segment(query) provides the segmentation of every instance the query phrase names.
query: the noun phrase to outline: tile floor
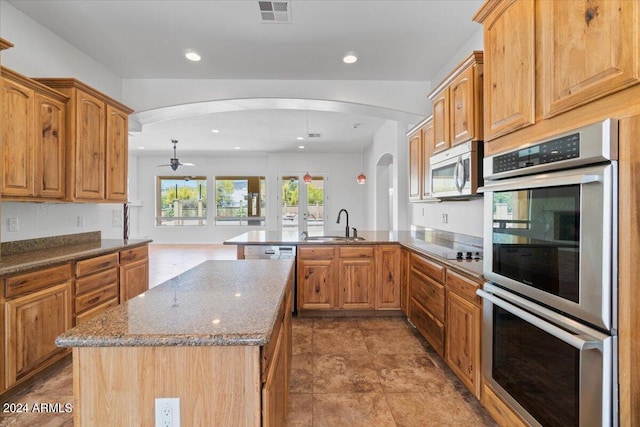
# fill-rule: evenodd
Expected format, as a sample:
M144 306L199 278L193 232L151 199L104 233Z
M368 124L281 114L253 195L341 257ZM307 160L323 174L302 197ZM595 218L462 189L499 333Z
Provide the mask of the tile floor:
M416 331L402 317L381 317L377 318L293 318L293 355L289 405L286 427L341 427L358 427L496 426L478 402ZM150 285L154 286L207 259L235 259L235 247L216 245L150 245ZM33 411L33 403L63 404L73 402L71 363L69 358L49 372L44 378L17 391L1 400L2 405L14 403L28 403ZM73 413L8 413L1 411L0 426L27 427L44 427L73 426Z

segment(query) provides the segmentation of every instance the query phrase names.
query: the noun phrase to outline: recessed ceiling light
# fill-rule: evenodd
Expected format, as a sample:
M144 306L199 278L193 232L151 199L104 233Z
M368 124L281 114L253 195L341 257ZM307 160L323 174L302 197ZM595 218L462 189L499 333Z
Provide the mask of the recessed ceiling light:
M298 147L299 149L303 149L306 147L303 145L299 145Z
M146 148L142 146L138 146L139 151L140 150L144 150Z
M218 133L221 132L217 129L212 129L211 132L214 133Z
M234 148L235 150L239 150L242 148L238 146L235 146Z
M351 64L355 63L358 59L354 52L349 52L348 54L343 57L343 62L347 64Z
M189 51L185 53L185 57L189 60L195 62L197 62L201 60L201 56L197 53L193 51Z
M305 139L303 138L305 137L298 136L300 137L295 138L300 141Z

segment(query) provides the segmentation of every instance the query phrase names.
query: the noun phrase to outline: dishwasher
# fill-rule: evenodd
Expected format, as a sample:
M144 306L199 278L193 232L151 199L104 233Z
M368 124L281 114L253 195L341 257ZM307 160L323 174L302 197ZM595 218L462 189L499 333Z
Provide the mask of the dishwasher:
M296 253L296 245L244 245L244 259L269 259L273 260L282 259L294 259L293 293L292 313L297 315L297 288Z

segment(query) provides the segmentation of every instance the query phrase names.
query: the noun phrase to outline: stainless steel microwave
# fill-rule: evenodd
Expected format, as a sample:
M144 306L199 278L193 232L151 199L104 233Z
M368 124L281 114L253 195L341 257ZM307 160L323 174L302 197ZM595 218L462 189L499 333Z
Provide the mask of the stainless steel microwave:
M482 171L483 143L480 141L468 141L436 154L430 158L430 176L429 183L432 197L439 198L463 198L476 195L478 187L482 185Z

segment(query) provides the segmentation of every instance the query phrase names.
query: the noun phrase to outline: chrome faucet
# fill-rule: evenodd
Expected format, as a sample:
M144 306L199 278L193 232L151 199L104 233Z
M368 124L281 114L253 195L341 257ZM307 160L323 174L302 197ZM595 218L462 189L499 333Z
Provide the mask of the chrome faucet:
M346 209L341 209L338 214L337 220L336 223L340 223L341 214L344 212L346 215L346 222L345 237L349 238L350 236L349 219L349 215Z

